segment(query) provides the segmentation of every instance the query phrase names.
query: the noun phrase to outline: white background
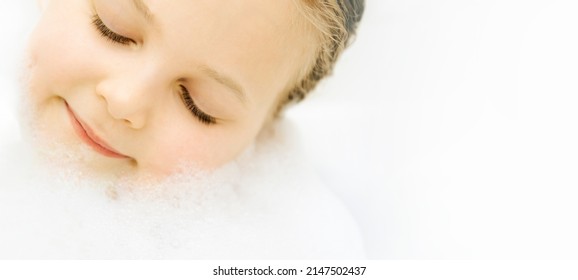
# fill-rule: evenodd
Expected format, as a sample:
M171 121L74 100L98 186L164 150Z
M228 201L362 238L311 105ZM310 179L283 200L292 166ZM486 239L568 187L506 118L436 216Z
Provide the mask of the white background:
M366 240L369 258L404 258L578 258L577 190L578 144L577 122L578 88L578 9L574 1L542 0L538 1L506 0L369 0L356 42L343 56L332 78L323 83L306 101L288 112L288 117L297 121L306 148L324 179L345 200L359 223ZM2 139L15 139L14 98L14 64L34 14L33 1L5 1L0 4L2 98L0 109Z
M332 79L323 84L307 103L290 113L302 123L304 137L322 172L353 209L367 239L370 258L578 258L578 205L578 135L577 131L578 111L578 9L576 1L466 0L369 0L357 40L338 66Z

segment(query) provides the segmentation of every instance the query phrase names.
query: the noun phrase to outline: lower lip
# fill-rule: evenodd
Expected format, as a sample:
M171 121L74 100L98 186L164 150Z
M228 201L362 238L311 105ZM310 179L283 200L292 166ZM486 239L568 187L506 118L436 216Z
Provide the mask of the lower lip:
M66 102L66 108L72 124L74 130L79 137L84 142L90 147L97 152L107 157L125 159L130 157L126 156L118 153L107 148L96 142L89 135L85 129L72 111Z

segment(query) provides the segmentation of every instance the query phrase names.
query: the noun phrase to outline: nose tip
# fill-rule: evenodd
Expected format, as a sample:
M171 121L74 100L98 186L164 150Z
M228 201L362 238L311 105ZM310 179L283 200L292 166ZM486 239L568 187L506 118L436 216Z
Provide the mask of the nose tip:
M109 84L102 83L97 89L97 93L98 95L104 103L109 116L125 125L134 129L139 129L144 127L146 123L147 107L143 99L143 96L135 96L139 93L118 87L114 87Z

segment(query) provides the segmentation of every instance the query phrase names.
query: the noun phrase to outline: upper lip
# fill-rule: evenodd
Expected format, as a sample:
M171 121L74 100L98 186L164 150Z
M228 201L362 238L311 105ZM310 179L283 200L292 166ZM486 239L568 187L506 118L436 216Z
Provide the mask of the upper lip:
M93 130L77 115L67 102L65 102L68 110L74 119L79 123L81 127L84 131L89 139L88 140L94 142L92 143L104 150L105 154L109 156L121 158L129 158L125 155L113 148L105 141L95 134ZM99 150L100 153L104 152Z

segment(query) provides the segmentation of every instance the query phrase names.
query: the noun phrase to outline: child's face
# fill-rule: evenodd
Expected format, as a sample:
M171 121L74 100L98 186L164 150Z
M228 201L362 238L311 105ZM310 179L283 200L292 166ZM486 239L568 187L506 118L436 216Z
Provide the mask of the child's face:
M30 41L30 89L36 127L51 141L62 143L71 153L88 146L93 153L82 160L88 167L111 172L144 172L148 174L170 174L182 161L191 162L202 168L214 168L233 159L251 144L276 107L280 94L303 66L311 59L310 36L296 25L298 13L291 0L169 0L50 0L44 2L43 15Z

